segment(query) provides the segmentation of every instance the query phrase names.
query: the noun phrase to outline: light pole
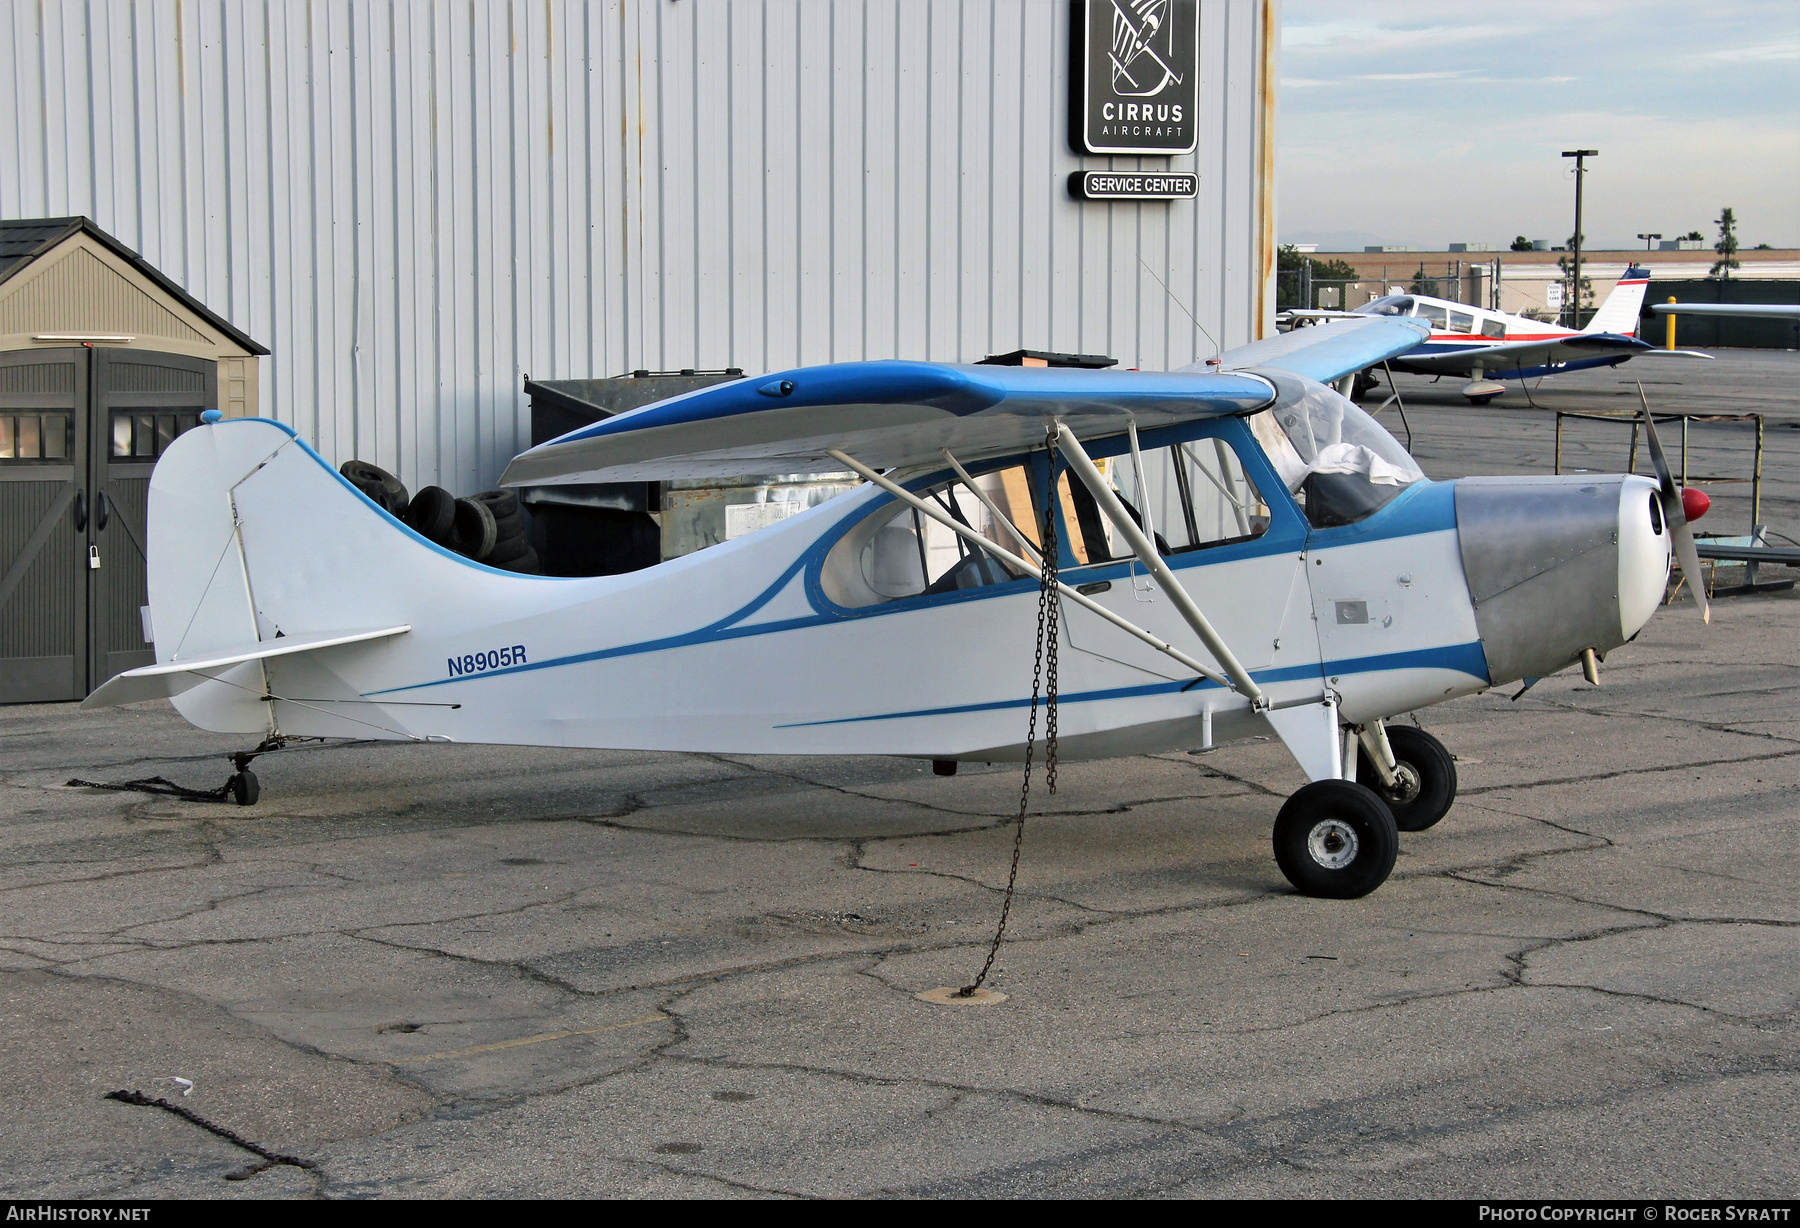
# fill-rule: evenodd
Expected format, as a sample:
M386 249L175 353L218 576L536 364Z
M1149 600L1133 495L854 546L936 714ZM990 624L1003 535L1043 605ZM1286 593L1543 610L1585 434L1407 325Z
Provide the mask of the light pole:
M1576 184L1575 227L1571 244L1573 260L1572 290L1574 301L1573 319L1576 330L1581 329L1581 306L1580 302L1583 181L1585 170L1584 161L1586 157L1598 156L1598 150L1588 149L1580 149L1572 151L1563 151L1561 156L1576 159Z
M1651 243L1664 237L1659 233L1639 233L1636 237L1646 242L1646 251L1651 250Z

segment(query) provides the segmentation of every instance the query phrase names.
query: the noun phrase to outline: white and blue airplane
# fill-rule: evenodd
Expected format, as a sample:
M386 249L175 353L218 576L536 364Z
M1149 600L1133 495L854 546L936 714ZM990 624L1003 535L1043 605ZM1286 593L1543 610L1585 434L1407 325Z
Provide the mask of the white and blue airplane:
M1581 330L1419 294L1389 294L1347 311L1299 309L1282 313L1279 322L1293 324L1371 316L1410 317L1429 326L1429 334L1414 347L1388 361L1392 369L1414 374L1463 376L1470 380L1460 391L1474 405L1485 405L1506 391L1502 379L1522 380L1600 366L1615 366L1639 355L1710 359L1702 352L1658 349L1635 336L1650 275L1649 269L1632 265Z
M1199 748L1256 735L1278 736L1311 781L1287 799L1273 825L1276 860L1302 893L1360 897L1389 875L1400 837L1438 822L1456 796L1454 761L1436 738L1388 718L1501 684L1595 661L1641 629L1663 598L1672 550L1694 557L1682 497L1653 441L1660 481L1626 475L1427 480L1405 449L1330 383L1419 344L1423 322L1380 316L1277 335L1197 369L1155 373L874 361L806 368L710 387L606 419L521 454L506 472L509 485L854 471L867 480L851 492L732 541L631 573L578 579L520 575L473 562L425 540L349 484L286 426L259 418L210 422L181 436L158 462L148 494L148 584L157 663L116 676L87 700L90 707L165 696L197 727L264 738L335 737L739 753L909 756L943 762L1023 759L1049 529L1056 535L1061 757L1105 757Z

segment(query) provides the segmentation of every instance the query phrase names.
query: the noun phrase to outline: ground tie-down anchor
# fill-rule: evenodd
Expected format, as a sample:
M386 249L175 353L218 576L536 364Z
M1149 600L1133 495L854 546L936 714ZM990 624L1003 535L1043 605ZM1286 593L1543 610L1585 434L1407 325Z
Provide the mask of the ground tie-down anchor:
M282 748L291 742L324 740L283 735L271 735L250 751L233 753L231 757L235 771L223 785L211 790L192 789L159 776L120 782L97 782L76 778L65 782L70 787L86 787L117 791L132 791L196 802L225 803L246 806L254 805L260 796L260 783L249 764L258 756Z
M1014 898L1029 796L1037 731L1038 705L1042 694L1045 712L1045 776L1049 793L1055 794L1057 765L1057 653L1060 603L1057 577L1059 557L1054 502L1047 502L1041 538L1043 545L1033 683L1029 710L1025 760L1008 880L998 924L982 968L973 982L958 988L942 987L916 994L920 1000L942 1005L993 1005L1006 1001L1008 995L983 987L1001 946ZM1051 490L1056 488L1056 446L1054 433L1047 437Z
M251 1165L226 1175L226 1180L243 1180L271 1167L284 1165L306 1170L317 1169L317 1163L298 1157L274 1152L244 1138L227 1127L216 1124L187 1108L162 1098L152 1098L139 1091L117 1090L106 1094L104 1098L138 1106L159 1108L178 1116L223 1139L261 1158L264 1163Z

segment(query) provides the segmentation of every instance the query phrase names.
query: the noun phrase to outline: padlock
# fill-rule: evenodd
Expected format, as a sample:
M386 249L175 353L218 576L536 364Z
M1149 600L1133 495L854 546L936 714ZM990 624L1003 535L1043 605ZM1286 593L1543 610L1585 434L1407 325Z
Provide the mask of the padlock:
M88 554L88 565L90 569L98 569L102 566L97 546L90 546Z

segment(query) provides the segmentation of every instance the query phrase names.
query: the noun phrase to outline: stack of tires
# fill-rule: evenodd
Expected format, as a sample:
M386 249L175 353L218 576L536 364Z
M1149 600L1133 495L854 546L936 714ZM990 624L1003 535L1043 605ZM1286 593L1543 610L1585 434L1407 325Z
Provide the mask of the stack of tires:
M540 559L528 542L528 516L513 490L489 490L461 499L439 486L428 486L409 497L404 484L381 468L361 461L348 461L340 469L341 474L367 496L429 540L490 567L526 574L541 574Z

